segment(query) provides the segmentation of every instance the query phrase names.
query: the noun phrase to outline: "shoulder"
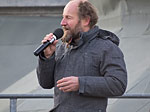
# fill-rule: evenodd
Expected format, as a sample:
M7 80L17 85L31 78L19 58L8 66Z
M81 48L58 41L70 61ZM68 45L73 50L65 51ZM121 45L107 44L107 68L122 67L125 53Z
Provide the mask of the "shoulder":
M97 37L103 39L104 40L108 40L117 45L118 46L119 46L120 40L117 35L112 32L107 30L99 29L99 32Z
M95 44L95 48L97 51L98 52L102 55L108 55L114 57L123 57L123 54L120 48L118 47L120 46L118 46L113 42L110 40L105 38L101 38L97 37L97 39L96 37L94 42Z

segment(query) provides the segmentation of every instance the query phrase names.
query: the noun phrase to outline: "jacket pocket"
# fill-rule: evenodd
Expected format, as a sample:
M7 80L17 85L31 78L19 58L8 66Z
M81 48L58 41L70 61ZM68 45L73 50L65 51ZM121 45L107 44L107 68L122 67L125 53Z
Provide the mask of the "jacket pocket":
M85 75L90 76L99 76L100 75L99 71L99 67L100 63L99 64L100 60L99 62L99 57L90 53L84 53L84 71Z

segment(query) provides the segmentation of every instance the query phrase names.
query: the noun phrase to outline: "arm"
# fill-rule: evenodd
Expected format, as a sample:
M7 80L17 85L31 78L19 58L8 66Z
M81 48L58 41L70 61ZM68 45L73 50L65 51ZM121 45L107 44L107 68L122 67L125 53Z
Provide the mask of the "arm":
M54 53L56 49L56 45L58 41L59 40L55 40L52 45L51 43L39 56L39 61L38 66L36 70L37 70L37 75L39 83L42 87L46 89L50 89L50 88L54 87L54 77L55 61L55 53ZM50 34L45 36L46 37L42 40L42 44L43 43L47 41L52 40L50 39L54 36L53 35L51 32Z
M38 66L36 70L37 74L37 76L40 86L46 89L50 89L50 88L54 87L54 78L53 73L54 75L55 61L55 57L54 55L49 58L48 59L43 57L43 56L40 55L39 60Z

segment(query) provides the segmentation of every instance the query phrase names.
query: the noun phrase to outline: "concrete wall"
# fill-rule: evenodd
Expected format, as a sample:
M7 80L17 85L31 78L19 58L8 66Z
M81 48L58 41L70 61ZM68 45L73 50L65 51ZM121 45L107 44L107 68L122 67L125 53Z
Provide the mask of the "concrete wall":
M70 0L0 0L0 7L18 7L25 6L23 7L36 6L41 6L39 7L44 6L63 6Z
M44 16L61 15L64 7L65 5L69 0L0 0L0 15L9 15L30 16Z

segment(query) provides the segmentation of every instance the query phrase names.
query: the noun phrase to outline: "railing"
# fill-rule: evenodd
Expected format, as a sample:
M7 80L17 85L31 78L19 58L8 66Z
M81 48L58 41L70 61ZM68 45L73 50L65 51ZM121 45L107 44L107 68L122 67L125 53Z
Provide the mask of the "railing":
M53 95L51 94L0 94L0 99L10 99L10 112L17 112L17 99L22 99L31 98L29 99L38 98L53 98ZM132 99L130 98L134 99L132 98L137 99L145 99L150 98L150 94L125 94L122 96L108 97L111 98L115 98L128 99Z

